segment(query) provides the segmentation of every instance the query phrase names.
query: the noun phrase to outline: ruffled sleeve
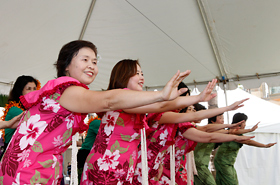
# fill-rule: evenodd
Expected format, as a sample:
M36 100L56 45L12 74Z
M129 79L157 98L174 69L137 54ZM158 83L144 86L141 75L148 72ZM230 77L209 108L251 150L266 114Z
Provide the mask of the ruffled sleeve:
M73 78L65 76L62 77L48 81L40 90L34 91L29 93L25 95L20 97L20 100L24 107L27 109L31 108L31 107L36 105L40 102L41 102L43 97L48 96L54 94L59 88L61 93L68 87L73 85L78 86L85 87L83 88L89 89L87 86L81 83L77 80Z

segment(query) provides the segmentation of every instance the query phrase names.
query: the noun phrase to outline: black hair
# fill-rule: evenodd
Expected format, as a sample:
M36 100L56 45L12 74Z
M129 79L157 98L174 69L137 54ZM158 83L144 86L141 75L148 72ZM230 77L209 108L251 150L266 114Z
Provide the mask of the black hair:
M70 64L73 58L73 57L77 55L80 49L85 48L89 48L93 50L97 57L97 50L96 46L92 43L88 41L80 40L75 40L64 45L61 49L57 60L55 64L57 71L57 77L66 76L66 69Z
M30 82L34 82L36 85L37 88L38 83L36 79L31 76L27 76L23 75L17 78L15 83L14 83L13 87L10 92L8 100L8 102L12 101L19 102L19 98L22 94L22 92L25 86Z
M210 118L208 118L208 124L212 124L210 123L215 122L217 121L217 116L220 116L224 114L222 113L220 114Z
M202 110L206 110L206 107L198 103L197 103L193 105L195 110L198 111Z
M248 117L246 114L242 113L237 113L233 116L232 123L232 124L237 123L244 120L245 121L247 121Z
M184 93L179 96L186 96L188 94L190 97L190 91L188 87L185 83L181 82L180 83L178 86L178 90L182 88L188 88L188 90Z

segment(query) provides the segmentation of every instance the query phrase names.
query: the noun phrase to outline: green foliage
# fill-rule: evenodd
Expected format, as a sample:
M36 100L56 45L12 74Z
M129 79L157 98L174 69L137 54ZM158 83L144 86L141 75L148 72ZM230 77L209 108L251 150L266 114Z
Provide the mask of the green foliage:
M0 94L0 107L5 107L5 106L8 102L8 95L6 95Z

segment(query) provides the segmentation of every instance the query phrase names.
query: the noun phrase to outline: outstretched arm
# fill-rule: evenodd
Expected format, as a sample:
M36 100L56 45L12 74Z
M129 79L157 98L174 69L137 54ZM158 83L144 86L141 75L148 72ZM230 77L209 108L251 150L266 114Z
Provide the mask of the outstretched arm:
M173 100L188 89L187 88L178 90L177 88L179 84L189 73L189 70L182 73L178 71L171 79L166 85L162 91L138 91L117 89L105 91L95 91L87 90L81 87L77 86L71 86L66 89L61 96L59 103L65 108L71 111L80 113L97 112L101 112L120 109L125 109L132 108L149 104L157 102Z
M11 128L17 128L19 122L24 112L23 111L20 115L16 116L12 119L8 121L0 121L0 129Z
M198 126L197 124L197 129L205 132L213 132L227 128L235 128L241 125L244 121L241 121L235 124L210 124L202 126ZM229 133L229 131L228 130L224 130L223 134L224 133Z
M254 137L255 136L240 136L228 134L214 133L209 133L197 130L198 129L192 128L190 128L184 132L183 135L186 138L192 140L196 142L207 143L218 143L222 142L239 141L245 141L250 139Z
M168 123L181 123L185 122L198 121L207 118L215 116L220 114L226 111L235 110L244 105L242 103L249 99L244 99L239 101L238 101L231 105L226 107L212 109L204 110L196 112L186 113L180 113L168 112L164 113L159 121L159 124Z
M125 112L130 113L148 113L163 112L172 110L181 109L199 102L203 101L207 101L211 99L217 95L215 94L211 94L212 91L215 86L216 82L216 79L213 79L211 83L210 81L207 86L202 93L198 95L192 96L179 97L171 101L160 102L144 106L138 107L133 109L129 109L125 110Z
M252 140L247 140L245 141L239 141L237 142L252 146L265 148L269 148L276 144L276 142L274 143L270 143L266 144L260 143L256 141Z
M258 127L258 124L261 122L259 122L250 129L229 129L229 134L232 134L239 135L255 131Z

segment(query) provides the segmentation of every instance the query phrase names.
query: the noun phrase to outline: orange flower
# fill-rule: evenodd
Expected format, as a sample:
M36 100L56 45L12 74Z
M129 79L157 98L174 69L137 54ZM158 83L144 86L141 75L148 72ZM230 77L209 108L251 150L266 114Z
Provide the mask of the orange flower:
M41 88L41 84L39 80L35 80L37 81L37 86L36 90L39 90Z

